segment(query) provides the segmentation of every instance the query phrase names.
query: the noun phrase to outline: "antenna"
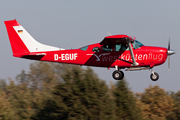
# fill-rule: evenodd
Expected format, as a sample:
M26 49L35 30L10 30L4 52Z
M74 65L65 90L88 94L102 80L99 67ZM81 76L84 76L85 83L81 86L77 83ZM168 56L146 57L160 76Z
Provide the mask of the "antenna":
M72 48L68 43L65 43L69 46L70 46L70 47L72 51Z
M107 31L108 34L112 36L112 34L111 33Z

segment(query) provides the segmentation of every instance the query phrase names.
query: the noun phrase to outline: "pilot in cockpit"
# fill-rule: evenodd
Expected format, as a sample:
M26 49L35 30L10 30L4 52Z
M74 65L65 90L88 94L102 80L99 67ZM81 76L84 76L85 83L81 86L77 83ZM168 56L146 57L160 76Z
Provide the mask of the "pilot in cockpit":
M128 49L128 45L126 44L121 44L121 46L120 51L124 51Z

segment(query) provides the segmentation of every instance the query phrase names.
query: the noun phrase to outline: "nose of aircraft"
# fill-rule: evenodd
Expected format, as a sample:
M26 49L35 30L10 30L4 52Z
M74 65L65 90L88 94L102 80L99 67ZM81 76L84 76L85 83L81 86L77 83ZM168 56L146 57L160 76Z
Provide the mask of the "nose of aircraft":
M177 53L173 50L169 49L167 52L168 55L171 55Z

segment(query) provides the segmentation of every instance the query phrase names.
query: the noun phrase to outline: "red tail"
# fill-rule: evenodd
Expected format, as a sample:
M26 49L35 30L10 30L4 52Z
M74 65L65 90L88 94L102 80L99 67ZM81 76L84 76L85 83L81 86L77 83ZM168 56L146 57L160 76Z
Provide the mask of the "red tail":
M29 53L29 51L19 36L13 27L14 26L20 26L20 24L15 20L11 20L9 21L4 21L4 23L5 23L9 38L10 42L12 48L13 56L17 57L21 57L23 53L24 55Z

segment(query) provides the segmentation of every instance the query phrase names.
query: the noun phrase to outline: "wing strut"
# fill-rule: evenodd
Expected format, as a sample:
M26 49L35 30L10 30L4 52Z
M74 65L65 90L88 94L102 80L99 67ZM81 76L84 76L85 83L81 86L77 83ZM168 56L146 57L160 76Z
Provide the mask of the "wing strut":
M131 56L133 63L132 65L134 66L138 66L140 64L136 62L134 56L134 55L131 44L130 40L129 39L128 44Z

